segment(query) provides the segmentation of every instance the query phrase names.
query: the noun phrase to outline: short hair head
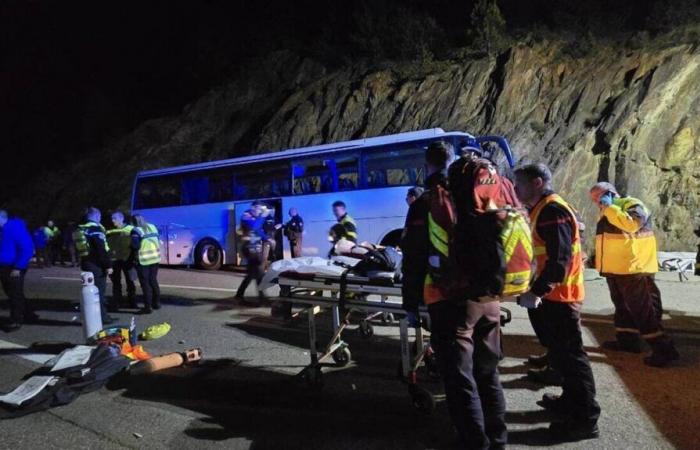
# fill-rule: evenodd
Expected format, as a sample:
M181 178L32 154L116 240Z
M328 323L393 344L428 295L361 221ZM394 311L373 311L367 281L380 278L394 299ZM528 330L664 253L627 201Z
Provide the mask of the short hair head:
M141 228L145 228L147 224L145 217L141 214L134 214L132 218L133 225Z
M333 202L332 207L334 208L343 207L341 208L346 208L346 204L342 201L338 200L338 201Z
M426 151L425 158L428 165L435 169L440 170L446 169L448 165L454 158L454 150L452 144L445 141L436 141L431 143L430 143Z
M535 180L537 178L541 178L545 184L551 184L552 178L552 174L549 168L543 163L532 163L518 168L514 171L515 177L522 177L529 181Z
M118 220L123 222L125 217L123 213L121 211L117 210L118 211L114 211L111 216L113 220Z
M98 221L101 219L101 212L98 208L94 207L91 206L86 209L85 216L87 220Z
M616 197L619 197L620 195L616 188L612 183L606 182L597 182L590 190L590 194L591 198L595 203L599 203L602 196L610 192Z

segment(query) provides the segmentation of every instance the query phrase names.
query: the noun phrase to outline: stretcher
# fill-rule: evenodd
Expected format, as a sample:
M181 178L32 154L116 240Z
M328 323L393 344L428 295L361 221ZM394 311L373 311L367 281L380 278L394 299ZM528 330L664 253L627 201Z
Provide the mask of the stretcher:
M435 407L434 395L418 384L418 371L424 367L431 379L438 376L437 364L425 332L430 329L430 320L425 306L418 311L420 319L411 323L402 307L401 298L401 284L394 281L394 274L378 272L362 276L352 273L351 268L352 261L344 260L329 261L319 259L300 266L288 262L286 267L273 267L263 280L262 287L269 287L273 284L279 284L281 295L271 299L275 301L284 301L303 306L301 313L307 313L308 324L310 364L301 371L300 375L312 389L323 387L323 368L328 366L343 367L350 363L352 357L348 343L341 337L351 324L351 314L358 312L365 314L359 325L358 329L363 337L371 337L373 333L371 320L380 316L385 322L391 322L399 316L400 344L401 350L398 375L408 386L408 391L414 407L420 412L431 413ZM317 346L316 317L324 309L331 309L333 335L320 352ZM502 323L510 321L510 311L503 309Z

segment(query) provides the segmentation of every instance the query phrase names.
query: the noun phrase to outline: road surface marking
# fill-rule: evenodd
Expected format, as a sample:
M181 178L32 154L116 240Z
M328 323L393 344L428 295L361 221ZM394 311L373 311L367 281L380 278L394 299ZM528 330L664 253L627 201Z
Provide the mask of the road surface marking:
M43 364L50 359L56 356L52 354L34 353L8 353L39 364ZM2 340L0 340L0 350L28 350L27 347L10 342Z
M179 285L161 284L160 285L161 288L170 288L179 289L198 290L208 291L225 292L231 292L235 293L237 289L225 288L205 287L199 286ZM74 281L78 282L81 280L79 278L69 277L59 277L43 276L42 279L52 280L69 281Z

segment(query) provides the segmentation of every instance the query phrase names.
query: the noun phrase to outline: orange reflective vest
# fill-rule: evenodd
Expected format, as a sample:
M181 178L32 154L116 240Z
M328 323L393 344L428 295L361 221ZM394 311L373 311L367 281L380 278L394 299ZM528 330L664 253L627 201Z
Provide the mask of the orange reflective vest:
M536 279L540 275L546 264L548 257L546 250L545 242L536 230L539 216L544 207L551 203L555 203L563 207L569 214L569 219L573 232L572 253L562 282L555 284L553 290L543 297L547 300L568 303L582 301L585 295L584 286L584 270L581 251L581 238L577 219L572 207L556 194L552 194L540 200L530 213L533 242L536 265Z

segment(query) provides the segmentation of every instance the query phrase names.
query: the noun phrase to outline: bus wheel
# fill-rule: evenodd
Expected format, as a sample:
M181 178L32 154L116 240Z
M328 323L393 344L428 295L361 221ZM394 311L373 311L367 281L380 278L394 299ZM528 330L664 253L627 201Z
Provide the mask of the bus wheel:
M206 270L217 270L222 266L223 260L223 253L218 243L212 239L204 239L199 242L195 249L195 262L197 267Z
M393 230L384 236L381 241L380 245L384 246L399 247L401 240L402 230Z

